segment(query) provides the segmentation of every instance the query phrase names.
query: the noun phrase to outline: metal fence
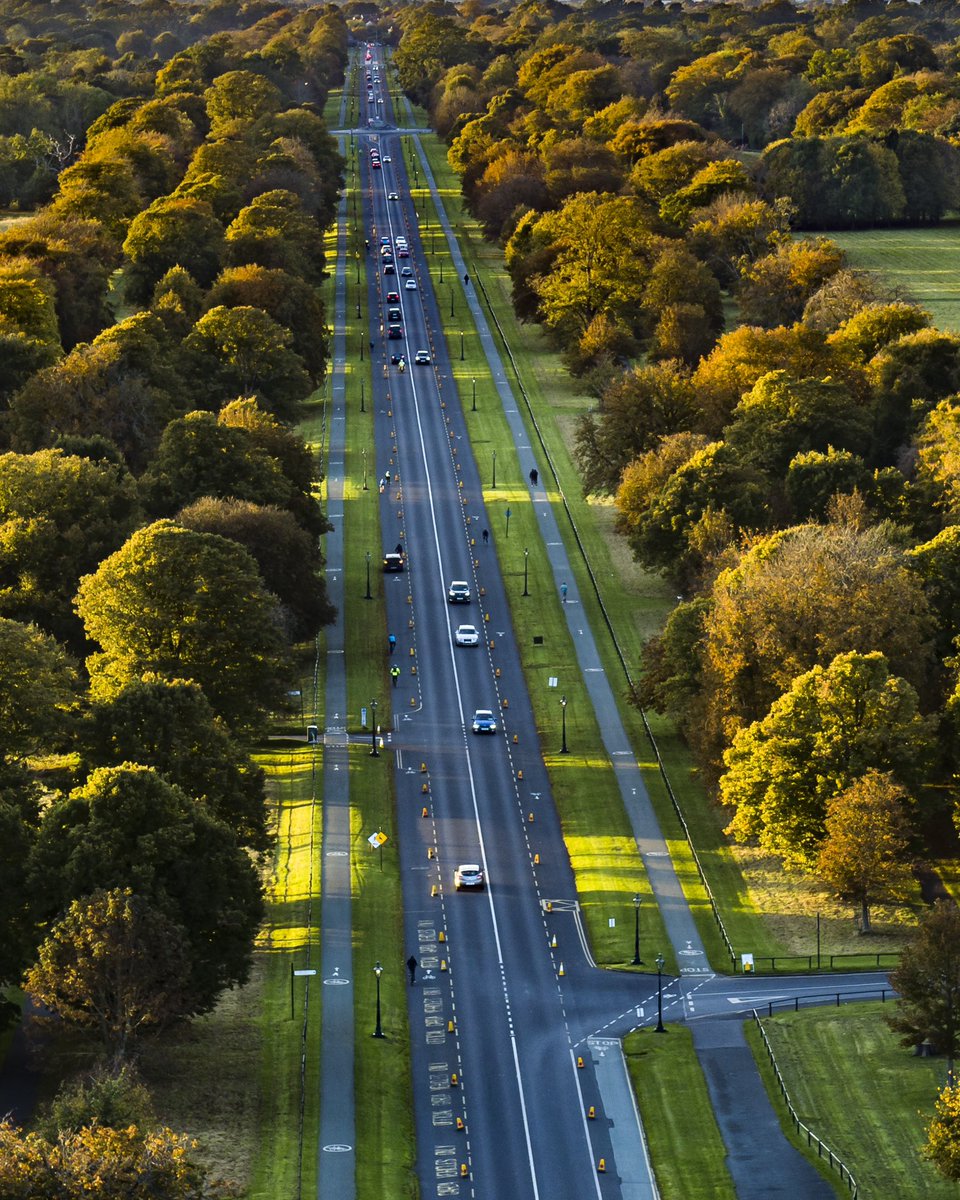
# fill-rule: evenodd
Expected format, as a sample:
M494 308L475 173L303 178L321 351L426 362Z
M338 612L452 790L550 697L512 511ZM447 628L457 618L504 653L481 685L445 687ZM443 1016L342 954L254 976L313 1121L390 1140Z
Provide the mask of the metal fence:
M856 1200L858 1193L858 1185L855 1178L839 1156L802 1121L796 1111L781 1074L774 1054L758 1013L754 1010L754 1018L774 1073L775 1078L791 1120L799 1136L805 1139L808 1148L816 1150L818 1158L826 1161L829 1166L838 1173L841 1179L848 1187L851 1197Z

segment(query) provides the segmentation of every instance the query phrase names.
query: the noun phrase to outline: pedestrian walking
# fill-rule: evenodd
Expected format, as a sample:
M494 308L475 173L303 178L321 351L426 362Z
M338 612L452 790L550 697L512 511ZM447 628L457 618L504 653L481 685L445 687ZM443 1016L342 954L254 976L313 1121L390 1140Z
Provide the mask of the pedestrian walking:
M487 529L483 529L482 534L482 540L484 544L487 544L489 540L489 532Z
M391 656L393 655L396 647L397 638L391 632L388 637L389 652Z
M396 688L401 674L399 666L395 664L391 669L390 674L392 678L394 688Z
M538 481L538 471L535 467L529 471L529 477L532 485L537 487Z
M384 475L385 482L388 484L391 482L391 473L387 470Z
M403 554L403 547L402 543L398 542L395 548L395 553L402 556Z
M407 959L406 964L409 973L411 986L415 983L415 972L419 962L413 954Z
M566 582L562 582L560 587L562 602L564 604L566 603L567 595L568 588Z
M465 285L469 285L470 279L469 273L465 273L463 279L464 277L464 283Z

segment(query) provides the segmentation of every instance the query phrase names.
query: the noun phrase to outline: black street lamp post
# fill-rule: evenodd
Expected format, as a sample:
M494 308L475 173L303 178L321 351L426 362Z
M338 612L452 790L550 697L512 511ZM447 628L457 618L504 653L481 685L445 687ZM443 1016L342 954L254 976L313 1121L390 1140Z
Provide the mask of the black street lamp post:
M529 553L528 548L524 548L524 584L523 597L529 597L528 584L528 557Z
M461 329L460 334L460 361L464 361L465 357L464 348L464 333Z
M662 969L665 961L662 954L658 954L656 959L658 972L658 1021L655 1032L662 1033L666 1032L662 1019Z
M362 490L369 490L368 485L368 479L366 455L366 450L365 446L362 450L363 481ZM369 554L368 556L368 592L369 590Z
M491 488L496 490L496 467L497 453L495 449L492 452L492 479Z
M366 588L365 599L372 599L371 588L370 566L371 560L371 554L368 550L366 553Z
M379 757L379 751L377 745L377 724L376 720L377 700L372 698L371 703L372 716L371 733L371 747L370 756L375 757Z
M450 291L450 317L453 318L455 314L454 301L454 290L451 284Z
M372 1037L381 1039L385 1037L382 1030L381 1011L381 993L380 980L383 969L379 961L377 961L374 968L376 980L376 1026Z
M635 908L635 926L634 953L632 965L642 965L642 960L640 957L640 910L642 902L642 897L638 894L634 894L633 901Z
M562 717L562 741L560 753L565 754L569 753L567 744L566 731L566 713L567 701L565 696L562 696L560 701Z
M476 380L474 377L472 380L472 411L477 412L476 399Z

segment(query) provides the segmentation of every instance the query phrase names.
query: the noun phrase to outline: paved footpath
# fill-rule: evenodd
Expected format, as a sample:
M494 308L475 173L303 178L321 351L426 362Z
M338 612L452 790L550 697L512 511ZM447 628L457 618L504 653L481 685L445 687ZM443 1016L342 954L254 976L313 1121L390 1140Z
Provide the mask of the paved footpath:
M662 835L583 607L553 508L543 488L532 484L528 488L551 564L558 593L565 587L565 613L578 661L625 804L652 889L684 977L711 975L708 960ZM727 1151L727 1164L740 1200L752 1200L790 1194L803 1200L834 1200L835 1191L785 1137L739 1023L725 1019L698 1022L694 1040ZM630 1169L620 1171L623 1197L633 1199L657 1194L650 1168L641 1121L630 1090L621 1086L624 1073L616 1064L620 1042L604 1044L604 1069L596 1071L604 1106L618 1134L617 1161ZM499 349L473 284L463 289L520 458L523 480L533 467L544 475L506 375ZM411 132L456 271L462 279L468 270L417 132Z
M331 402L328 411L327 516L333 527L324 542L328 594L337 611L336 623L325 630L326 643L323 772L323 809L321 935L322 1022L318 1156L318 1196L333 1200L352 1200L356 1191L354 1064L354 1001L352 945L351 850L346 675L344 655L344 541L343 530L345 427L346 297L345 253L346 249L347 194L344 190L338 212ZM351 62L341 100L341 124L349 89Z

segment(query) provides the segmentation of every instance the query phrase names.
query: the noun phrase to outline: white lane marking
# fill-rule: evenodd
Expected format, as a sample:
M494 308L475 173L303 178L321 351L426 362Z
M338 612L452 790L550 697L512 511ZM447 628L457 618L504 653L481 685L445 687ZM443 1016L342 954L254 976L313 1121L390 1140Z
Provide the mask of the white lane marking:
M499 929L493 899L493 886L487 886L486 896L494 934L506 1008L511 1048L523 1124L533 1195L539 1200L539 1191L527 1109L509 992L505 977L505 967ZM420 444L427 498L434 537L434 549L441 580L448 578L441 549L429 458L427 454L417 392L415 375L411 371L409 379L413 397L413 406ZM478 797L469 745L465 742L467 773L481 859L486 877L490 878L480 817ZM448 639L447 647L453 674L461 723L466 725L466 717L456 658L452 639ZM392 231L392 214L388 218Z

